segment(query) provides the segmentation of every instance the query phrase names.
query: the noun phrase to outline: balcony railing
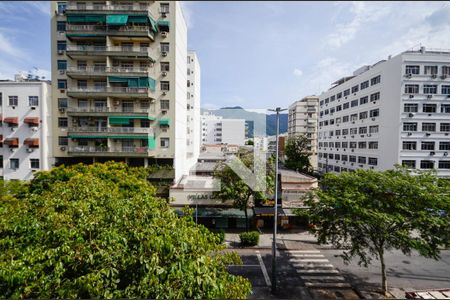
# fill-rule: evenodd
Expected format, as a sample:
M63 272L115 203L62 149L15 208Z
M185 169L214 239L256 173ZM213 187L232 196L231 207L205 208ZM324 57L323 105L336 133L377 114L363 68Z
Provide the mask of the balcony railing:
M128 35L133 34L150 34L153 38L153 32L150 26L142 25L138 26L138 25L114 26L103 25L85 24L69 24L65 26L68 33L82 32L93 33L104 33L113 35L122 33L126 33Z
M107 147L85 146L75 146L73 147L69 147L69 152L88 153L127 153L144 154L148 154L149 150L147 147L136 147L132 146L114 147L115 148Z
M152 91L148 88L130 87L90 87L82 88L78 87L76 88L68 88L68 92L71 93L113 93L134 94L140 94L145 95Z
M132 133L153 135L153 129L151 128L133 127L69 127L69 132L78 133L104 133L125 134Z
M146 55L150 56L150 48L148 47L141 47L119 46L93 46L73 45L68 45L66 51L69 52L99 52L97 53L104 52L117 52L129 54L139 54Z
M130 67L132 68L124 67L111 67L89 66L79 66L77 67L69 67L67 68L67 72L79 74L99 74L110 73L119 74L142 73L149 73L151 69L147 67L136 67L138 68Z
M149 108L136 109L137 108L129 107L124 107L120 106L114 107L109 107L104 106L100 107L68 107L67 110L68 113L147 113L149 112Z
M66 10L67 11L143 11L148 12L150 6L146 5L141 5L140 3L136 3L127 5L115 4L111 5L91 4L86 3L86 4L79 5L81 4L71 4L67 5Z

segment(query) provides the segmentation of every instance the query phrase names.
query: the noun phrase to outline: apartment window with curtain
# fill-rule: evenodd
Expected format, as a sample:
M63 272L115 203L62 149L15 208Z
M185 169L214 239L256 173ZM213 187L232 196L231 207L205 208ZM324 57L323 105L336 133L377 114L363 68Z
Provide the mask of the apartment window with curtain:
M67 80L58 79L57 85L58 87L58 89L66 89L67 87Z
M18 106L18 96L9 96L9 106Z
M68 99L66 98L58 98L58 108L67 108L68 106Z
M422 131L427 132L435 132L436 130L436 123L424 123L426 122L422 123Z
M438 67L436 66L425 66L425 74L428 75L437 75L438 71Z
M169 43L160 43L161 52L169 52L170 46L169 48Z
M57 21L57 31L61 32L65 32L66 30L66 22L64 21Z
M161 90L164 91L169 91L170 89L170 85L169 81L161 81L160 84Z
M39 169L40 167L40 163L39 159L30 159L30 168L33 169Z
M417 113L418 111L418 104L414 104L408 103L410 104L404 104L404 112L409 113Z
M65 41L57 41L57 50L60 51L65 51L67 47L67 42Z
M61 146L67 146L68 144L68 137L66 136L59 136L58 139L58 145Z
M38 106L39 104L39 97L37 96L30 96L28 97L29 99L29 106Z
M437 85L424 85L423 90L424 94L436 94L437 92Z
M160 147L163 148L169 148L169 142L170 142L169 138L160 138Z
M416 161L414 160L402 160L402 166L409 168L415 168L416 166Z
M442 85L441 88L441 93L445 95L449 95L450 93L450 85Z
M420 74L420 66L416 65L407 65L406 67L405 74L418 75Z
M161 109L169 110L168 109L170 108L170 104L169 100L160 100L160 105Z
M410 94L415 94L419 93L419 85L415 84L406 84L405 87L405 93Z
M13 169L14 170L19 168L19 163L20 165L19 159L13 158L15 159L10 159L10 169Z
M417 142L413 141L403 141L402 145L402 149L405 150L417 150Z

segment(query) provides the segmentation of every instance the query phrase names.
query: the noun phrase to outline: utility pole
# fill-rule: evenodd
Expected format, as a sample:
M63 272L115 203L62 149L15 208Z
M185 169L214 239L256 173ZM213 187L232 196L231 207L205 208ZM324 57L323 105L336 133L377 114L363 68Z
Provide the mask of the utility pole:
M268 110L276 112L276 149L275 172L275 190L274 213L274 223L273 232L272 255L272 270L271 287L272 293L276 293L276 249L277 222L278 200L278 172L279 150L279 112L287 110L278 107L274 110Z

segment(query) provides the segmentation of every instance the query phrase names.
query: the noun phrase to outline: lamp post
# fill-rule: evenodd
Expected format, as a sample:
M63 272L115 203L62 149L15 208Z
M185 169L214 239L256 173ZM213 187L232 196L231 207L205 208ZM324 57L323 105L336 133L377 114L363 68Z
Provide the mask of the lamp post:
M279 132L279 112L287 110L278 107L274 110L268 110L276 112L276 148L275 171L275 190L274 213L274 223L273 232L272 255L272 272L271 287L272 293L276 293L276 246L277 224L277 217L278 195L278 171L279 149L279 138L278 140Z

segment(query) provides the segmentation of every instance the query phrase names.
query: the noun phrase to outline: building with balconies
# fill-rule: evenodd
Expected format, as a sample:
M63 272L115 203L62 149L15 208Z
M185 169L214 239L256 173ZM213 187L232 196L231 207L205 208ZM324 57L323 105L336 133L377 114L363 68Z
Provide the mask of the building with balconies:
M16 75L15 80L0 80L0 108L1 112L0 117L0 156L0 176L6 180L29 180L33 178L33 172L41 170L48 170L50 166L51 152L49 127L51 126L51 117L48 105L51 103L50 98L50 82L26 78L21 75Z
M413 169L429 170L434 168L440 177L450 177L450 100L450 50L440 50L422 48L411 49L370 66L365 66L355 71L352 76L348 76L336 81L329 90L320 95L319 132L319 169L326 172L338 172L359 169L373 169L382 170L391 169L397 164Z
M317 145L318 117L319 97L315 96L308 96L295 102L289 106L288 119L288 137L303 135L308 139L308 148L311 153L310 158L310 162L313 168L317 170Z
M52 124L53 150L56 165L65 164L102 162L109 160L123 161L133 166L147 166L154 163L174 165L176 181L191 168L186 158L195 148L188 150L189 136L185 133L188 127L188 88L186 84L188 75L187 28L179 2L165 1L52 1L52 113L55 117ZM199 129L192 127L192 133L196 130L199 137ZM199 101L200 91L195 91ZM200 71L197 61L195 67Z

